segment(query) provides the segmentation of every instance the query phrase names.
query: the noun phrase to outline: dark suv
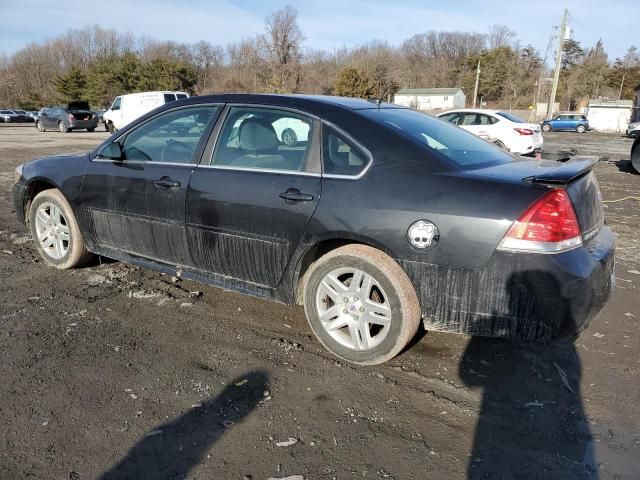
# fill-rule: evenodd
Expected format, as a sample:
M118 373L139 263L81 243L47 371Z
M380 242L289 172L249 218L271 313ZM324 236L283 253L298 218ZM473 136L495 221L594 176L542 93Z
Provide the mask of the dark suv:
M72 130L85 129L89 132L93 132L98 124L98 117L91 111L88 102L71 102L65 107L53 107L42 110L36 123L38 130L42 132L48 129L57 129L62 133L66 133Z

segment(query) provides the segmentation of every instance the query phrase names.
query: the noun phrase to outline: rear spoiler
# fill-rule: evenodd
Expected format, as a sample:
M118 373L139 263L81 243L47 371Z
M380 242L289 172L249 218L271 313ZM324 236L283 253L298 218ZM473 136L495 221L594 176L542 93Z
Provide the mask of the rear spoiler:
M534 183L540 183L558 185L567 185L572 181L590 172L595 164L598 162L598 158L593 158L575 157L570 160L561 164L556 168L551 169L532 176L523 178L523 181Z

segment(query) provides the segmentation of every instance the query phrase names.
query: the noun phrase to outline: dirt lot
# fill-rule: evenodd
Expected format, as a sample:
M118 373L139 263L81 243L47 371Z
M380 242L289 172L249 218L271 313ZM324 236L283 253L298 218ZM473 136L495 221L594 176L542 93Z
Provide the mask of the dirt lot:
M34 127L0 127L0 479L122 479L126 478L263 479L302 475L308 479L394 478L399 479L638 479L640 470L640 201L624 197L640 196L640 175L628 173L630 140L614 135L557 133L545 135L547 150L576 147L581 154L605 157L596 168L606 204L607 221L618 235L617 288L612 300L574 345L513 344L503 341L424 332L407 352L384 366L358 369L335 360L313 339L302 310L168 277L105 259L87 268L61 272L43 265L27 233L15 221L10 192L15 165L42 155L89 149L106 137L106 133L37 133Z

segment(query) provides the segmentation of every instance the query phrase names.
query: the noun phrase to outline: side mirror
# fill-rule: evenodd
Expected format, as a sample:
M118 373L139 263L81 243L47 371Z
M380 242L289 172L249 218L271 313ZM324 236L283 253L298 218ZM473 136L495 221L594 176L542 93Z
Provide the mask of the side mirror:
M103 158L118 161L124 160L124 158L122 146L119 142L115 141L105 146L101 151L99 155Z

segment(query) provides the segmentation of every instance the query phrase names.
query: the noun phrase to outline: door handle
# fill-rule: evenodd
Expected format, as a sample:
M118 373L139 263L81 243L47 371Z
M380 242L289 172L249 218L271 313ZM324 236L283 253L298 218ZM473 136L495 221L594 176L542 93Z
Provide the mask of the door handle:
M290 201L311 201L315 198L309 194L302 193L297 189L292 188L287 190L287 191L279 194L279 197L285 200Z
M159 180L157 180L153 181L153 185L157 187L164 188L177 188L181 186L181 183L172 179L168 177L163 177Z

